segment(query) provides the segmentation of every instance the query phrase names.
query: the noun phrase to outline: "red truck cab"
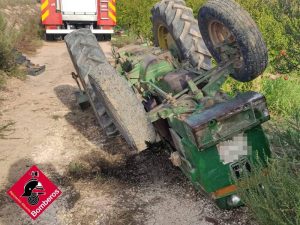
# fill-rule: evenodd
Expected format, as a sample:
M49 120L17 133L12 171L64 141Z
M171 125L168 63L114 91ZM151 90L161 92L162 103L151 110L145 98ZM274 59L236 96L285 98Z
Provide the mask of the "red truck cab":
M41 17L42 23L45 27L47 40L53 40L56 36L68 34L77 29L84 28L90 28L91 30L96 36L98 40L110 40L111 36L114 32L113 28L116 26L116 0L48 0L41 0Z

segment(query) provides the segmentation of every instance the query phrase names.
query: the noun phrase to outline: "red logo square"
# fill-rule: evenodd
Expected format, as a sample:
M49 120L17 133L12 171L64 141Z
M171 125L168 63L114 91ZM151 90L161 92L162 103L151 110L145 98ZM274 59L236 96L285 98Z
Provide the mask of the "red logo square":
M7 192L7 193L27 214L34 220L38 218L46 208L52 204L62 193L36 166L32 166Z

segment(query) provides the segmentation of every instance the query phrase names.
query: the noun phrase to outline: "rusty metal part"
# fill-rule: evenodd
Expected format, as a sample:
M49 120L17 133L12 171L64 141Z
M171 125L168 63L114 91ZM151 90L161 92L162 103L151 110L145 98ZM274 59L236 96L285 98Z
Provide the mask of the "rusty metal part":
M228 61L220 64L221 65L217 66L211 70L206 72L201 76L201 75L196 77L193 81L196 85L199 85L205 81L209 81L209 82L203 89L212 83L216 80L216 76L220 77L220 74L224 74L224 72L229 71L230 71L231 66L233 65L236 60L237 59L232 59ZM189 88L186 88L174 96L175 99L179 98L183 95L189 92ZM218 84L221 85L222 85L222 83ZM217 91L220 89L216 90Z
M220 22L216 20L214 20L209 23L208 28L209 34L214 45L214 46L218 46L223 44L226 40L227 41L230 43L231 43L235 42L235 38L233 35L225 25Z
M171 72L164 76L163 79L168 85L169 83L170 88L176 92L179 92L183 90L188 87L188 81L197 77L194 73L189 72L185 70L179 70L181 71L177 71Z
M248 92L246 93L238 96L234 99L225 103L218 104L211 108L202 112L201 113L201 114L191 118L186 123L196 131L200 130L202 127L206 126L208 121L211 121L215 119L222 120L227 118L244 110L245 105L249 105L253 103L261 100L265 101L265 97L258 93L254 92Z
M209 35L214 46L219 52L223 59L222 58L223 61L227 60L226 55L225 53L229 50L225 48L231 45L235 45L237 46L233 47L237 49L236 54L236 59L237 59L234 63L234 68L238 69L242 67L243 65L243 58L240 49L236 44L236 39L235 37L225 25L220 22L216 20L212 20L208 25L208 29Z
M71 75L72 77L75 81L80 91L83 92L82 83L80 86L80 82L81 82L79 77L76 73L72 72Z
M225 139L242 131L250 128L268 120L269 118L269 113L267 110L265 97L255 92L246 92L229 101L215 105L198 113L194 114L185 120L185 122L190 129L194 136L197 146L202 149L215 144L218 141ZM210 136L209 140L206 136Z
M165 140L173 146L171 147L176 147L172 145L173 141L172 143L172 139L169 129L169 125L167 121L163 119L160 119L154 122L153 123L154 126L156 130L162 139Z

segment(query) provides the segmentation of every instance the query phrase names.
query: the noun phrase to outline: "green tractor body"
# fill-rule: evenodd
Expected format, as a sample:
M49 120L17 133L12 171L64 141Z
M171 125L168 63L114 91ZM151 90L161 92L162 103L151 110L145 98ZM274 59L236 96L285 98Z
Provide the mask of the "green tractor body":
M222 91L222 86L229 76L241 82L251 81L261 74L267 66L267 49L260 33L251 17L237 4L232 0L210 0L200 9L198 22L194 17L191 9L187 8L183 0L163 1L155 5L152 10L153 33L156 47L144 45L130 45L120 49L113 49L114 65L109 64L92 33L88 30L79 30L70 34L65 38L69 52L82 85L94 110L100 125L109 136L120 132L130 146L140 151L148 147L145 142L165 141L170 147L170 159L174 165L180 168L197 189L202 189L216 200L219 206L227 209L243 204L237 193L236 181L249 174L257 168L266 167L271 153L267 138L262 128L262 124L270 119L265 97L258 93L250 91L231 96ZM217 65L211 68L211 55L215 58Z
M214 71L198 71L203 82L199 83L199 76L191 68L180 65L170 54L159 49L140 46L132 46L129 51L121 49L115 54L117 69L130 83L134 88L144 99L143 103L154 126L162 138L169 143L174 151L171 154L171 159L174 165L178 166L191 181L197 189L202 189L211 194L217 201L222 208L230 208L239 205L240 201L231 202L233 197L237 198L234 183L243 176L249 174L255 165L266 165L270 152L268 141L262 128L261 124L269 120L270 118L265 99L261 94L254 92L241 93L235 97L230 97L224 93L220 93L220 88L228 75L234 64L226 64ZM218 79L207 82L205 78L219 75Z

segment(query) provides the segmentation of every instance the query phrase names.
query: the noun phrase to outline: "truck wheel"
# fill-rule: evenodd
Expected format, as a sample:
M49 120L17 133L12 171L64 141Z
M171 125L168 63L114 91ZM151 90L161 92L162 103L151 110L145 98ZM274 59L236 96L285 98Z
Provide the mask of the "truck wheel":
M131 146L133 146L140 151L146 148L145 141L154 142L155 140L155 133L151 123L147 119L146 114L141 103L137 99L132 90L123 78L119 76L115 70L109 65L104 53L100 47L94 34L88 29L81 29L68 34L65 38L68 50L74 66L88 96L93 109L101 127L103 128L108 136L115 136L120 131L121 133ZM114 108L111 109L106 107L107 103L102 100L101 93L102 88L105 90L110 90L111 93L104 92L110 97L104 98L105 99L111 101L119 114L113 114ZM117 117L117 116L112 117L111 115L120 115L121 118L119 123L115 122ZM109 81L112 85L106 88L106 86ZM104 82L102 87L102 80Z
M236 43L239 49L240 55L240 61L235 66L234 72L231 76L235 79L242 82L247 82L254 79L264 72L268 62L268 57L267 48L262 36L262 35L254 21L249 14L238 4L232 0L210 0L199 10L198 19L199 27L204 41L210 52L217 62L221 62L221 56L217 49L225 40L232 43Z
M96 38L98 42L104 41L104 35L102 34L95 34Z
M55 38L54 34L45 34L45 40L48 41L54 41L55 39Z
M188 60L192 66L202 69L207 70L211 69L211 56L203 41L198 27L197 20L194 18L192 9L186 7L185 1L181 0L168 1L164 0L155 5L151 10L152 16L151 18L153 26L154 41L155 45L160 47L163 49L167 49L171 51L173 55L181 61Z
M111 41L111 34L105 34L104 36L104 40L107 41Z
M146 112L141 103L126 80L118 74L114 68L109 63L105 63L100 67L98 67L90 73L89 78L92 88L95 94L93 98L94 104L95 106L102 102L106 111L100 112L99 118L104 113L108 113L109 119L105 122L109 123L113 123L117 128L130 146L140 151L141 151L147 148L146 142L155 143L156 135L154 129L146 114Z
M109 34L96 34L97 41L101 42L102 41L110 41L111 39L111 35Z

